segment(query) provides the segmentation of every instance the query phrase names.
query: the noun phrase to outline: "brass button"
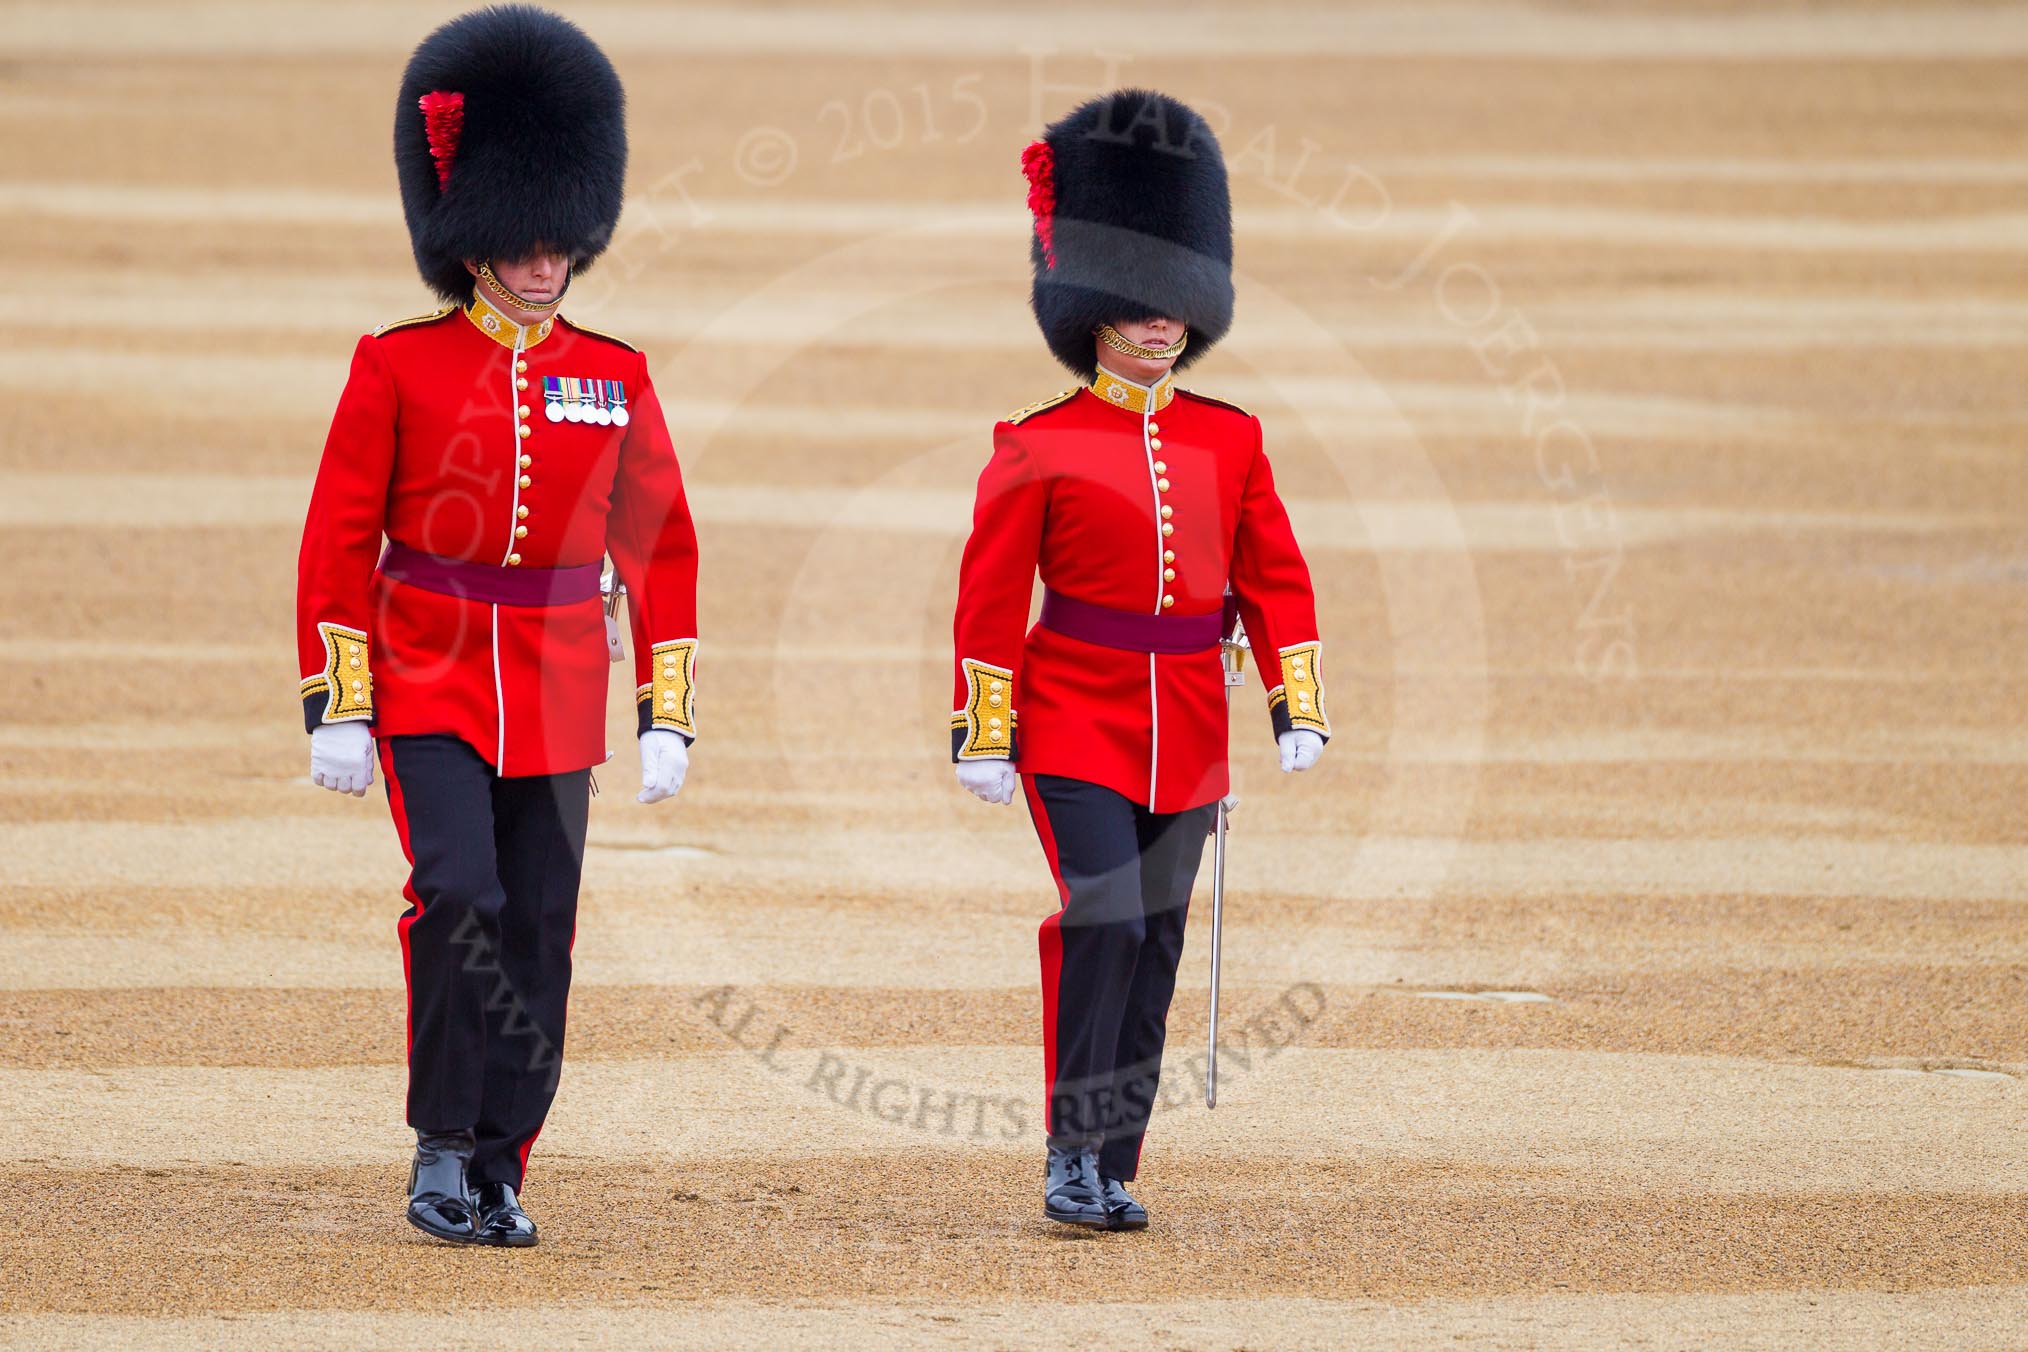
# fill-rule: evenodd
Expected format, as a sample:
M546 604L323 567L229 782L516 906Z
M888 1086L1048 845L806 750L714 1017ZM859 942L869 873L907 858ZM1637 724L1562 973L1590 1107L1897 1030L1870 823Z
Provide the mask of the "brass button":
M1169 518L1173 517L1173 507L1165 504L1160 509L1161 515L1165 520Z
M530 415L530 410L528 405L519 405L518 412L518 417L524 420L528 419Z
M1165 550L1163 556L1164 564L1173 563L1176 558L1174 550Z
M999 695L990 695L988 701L990 706L999 707L1003 702L1003 697Z
M1166 474L1167 469L1166 462L1157 459L1152 466L1158 475Z
M1176 578L1176 573L1173 567L1164 568L1163 576L1165 581L1172 581Z
M531 435L532 429L529 425L524 424L519 427L519 434L522 438L526 438Z
M517 377L516 386L516 390L525 390L528 386L528 381L525 377Z
M994 680L990 684L989 688L992 692L997 693L1001 692L1004 688L1004 683L998 680Z
M1165 594L1160 601L1163 608L1173 607L1174 599L1172 595Z
M523 469L529 468L532 464L532 457L525 453L519 457L519 467Z
M998 717L989 718L989 727L994 728L998 728L1002 726L1002 722Z
M517 373L525 373L527 369L527 361L518 358L515 364L515 370Z
M989 739L996 742L1004 740L1004 733L999 729L996 728L989 731Z
M1162 447L1162 443L1159 438L1151 436L1149 440L1149 446L1151 450L1159 451Z
M520 525L515 528L515 539L521 539L526 537L528 533L528 528L524 525Z
M350 668L356 670L360 669L362 665L361 659L357 657L352 657L348 659Z
M1172 523L1164 522L1161 528L1161 533L1165 536L1173 535L1174 527Z
M1170 487L1170 481L1165 477L1158 479L1157 483L1158 491L1165 492L1169 491Z
M525 504L517 507L516 511L517 519L526 519L529 514L529 509Z
M519 566L521 562L521 555L518 553L510 553L506 561L507 566Z
M524 474L518 478L518 487L525 489L531 487L532 483L530 476Z
M1159 432L1159 425L1151 420L1147 424L1147 431L1151 436Z

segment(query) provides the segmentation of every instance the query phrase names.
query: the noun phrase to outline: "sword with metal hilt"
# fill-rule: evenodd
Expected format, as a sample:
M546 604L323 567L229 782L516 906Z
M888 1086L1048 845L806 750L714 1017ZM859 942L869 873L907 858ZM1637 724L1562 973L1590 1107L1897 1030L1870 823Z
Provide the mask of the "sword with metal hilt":
M625 660L626 653L617 618L617 612L621 597L626 594L626 587L620 582L615 568L602 572L600 588L603 599L606 635L610 662L617 663Z
M1217 804L1213 832L1214 869L1213 873L1208 1042L1204 1100L1208 1109L1215 1108L1217 1067L1222 922L1228 817L1239 800L1229 791ZM1244 663L1249 644L1241 624L1235 617L1230 635L1221 639L1220 646L1226 698L1229 707L1231 689L1245 684Z

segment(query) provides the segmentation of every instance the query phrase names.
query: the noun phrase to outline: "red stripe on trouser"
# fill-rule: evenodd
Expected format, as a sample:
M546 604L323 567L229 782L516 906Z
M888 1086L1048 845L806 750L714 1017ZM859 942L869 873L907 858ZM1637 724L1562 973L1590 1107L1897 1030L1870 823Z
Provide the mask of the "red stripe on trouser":
M524 1183L527 1170L527 1162L546 1122L537 1125L534 1131L521 1145L518 1152L519 1161ZM574 908L572 934L567 947L574 956L574 948L577 929L577 916ZM568 996L566 992L564 1003L565 1016L567 1020Z
M1042 921L1038 934L1043 1012L1043 1042L1045 1062L1045 1129L1054 1134L1053 1105L1057 1065L1057 1012L1062 956L1061 920L1070 896L1069 887L1062 877L1056 840L1046 809L1032 776L1022 775L1024 792L1045 858L1059 893L1059 909Z
M403 886L403 894L412 909L398 920L397 926L405 988L406 1051L412 1052L414 1035L413 992L409 931L412 924L422 913L423 903L414 885L414 855L411 846L404 796L394 767L392 741L382 737L377 744L391 812L405 858L411 871Z

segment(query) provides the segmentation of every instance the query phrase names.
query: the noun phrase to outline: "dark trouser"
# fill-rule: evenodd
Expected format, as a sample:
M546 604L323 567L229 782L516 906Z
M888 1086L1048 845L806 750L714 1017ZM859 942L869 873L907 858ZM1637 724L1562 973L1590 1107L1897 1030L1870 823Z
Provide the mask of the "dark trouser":
M1032 817L1059 891L1061 909L1043 922L1039 936L1042 970L1047 1129L1053 1146L1097 1146L1101 1173L1124 1180L1135 1178L1148 1119L1156 1099L1167 1016L1183 946L1188 902L1216 805L1157 814L1110 789L1066 777L1024 774L1023 783Z
M589 769L544 776L500 778L478 753L456 736L395 736L379 739L379 754L393 817L412 870L404 892L410 904L398 922L408 992L409 1124L420 1132L474 1132L471 1181L522 1185L528 1155L553 1100L560 1073L577 901L588 813Z

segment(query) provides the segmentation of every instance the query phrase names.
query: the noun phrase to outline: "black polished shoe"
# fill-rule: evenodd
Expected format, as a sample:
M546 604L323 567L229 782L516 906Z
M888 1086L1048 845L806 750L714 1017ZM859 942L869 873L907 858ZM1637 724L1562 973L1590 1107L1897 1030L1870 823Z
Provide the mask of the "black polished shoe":
M481 1182L474 1191L477 1214L477 1241L483 1244L511 1247L528 1247L538 1243L537 1227L519 1206L517 1194L511 1186L497 1182Z
M1051 1220L1103 1229L1107 1223L1107 1215L1098 1180L1096 1154L1091 1148L1068 1149L1048 1146L1045 1188L1045 1215Z
M470 1132L419 1134L409 1186L407 1218L414 1226L435 1237L452 1243L469 1243L477 1241L476 1218L465 1175L474 1149L474 1138Z
M1107 1217L1106 1228L1110 1230L1140 1230L1148 1227L1148 1214L1144 1206L1127 1192L1121 1180L1100 1175L1101 1194Z

